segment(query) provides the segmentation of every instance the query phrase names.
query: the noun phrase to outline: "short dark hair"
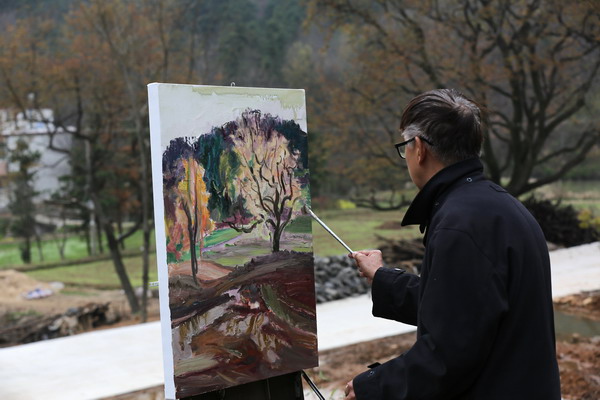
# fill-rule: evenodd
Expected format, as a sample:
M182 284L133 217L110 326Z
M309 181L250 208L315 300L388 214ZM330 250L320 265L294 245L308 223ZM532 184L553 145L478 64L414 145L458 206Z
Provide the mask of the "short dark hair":
M474 101L455 89L437 89L420 94L410 101L403 112L400 125L400 129L407 140L417 135L422 136L434 144L429 147L433 153L445 166L474 157L479 157L483 140L482 127L482 108Z

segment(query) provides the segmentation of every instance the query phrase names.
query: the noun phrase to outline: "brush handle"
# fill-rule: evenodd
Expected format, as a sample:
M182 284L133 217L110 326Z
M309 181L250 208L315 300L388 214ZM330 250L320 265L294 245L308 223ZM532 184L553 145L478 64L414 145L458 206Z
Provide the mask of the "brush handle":
M344 247L351 253L353 253L353 250L340 239L324 222L320 220L314 212L307 206L305 206L305 207L307 211L311 216L314 219L329 233Z

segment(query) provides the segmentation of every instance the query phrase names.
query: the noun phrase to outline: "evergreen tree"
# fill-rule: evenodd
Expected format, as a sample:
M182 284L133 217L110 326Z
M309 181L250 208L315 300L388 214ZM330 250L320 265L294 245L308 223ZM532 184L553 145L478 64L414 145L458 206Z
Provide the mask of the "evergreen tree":
M20 246L21 258L24 263L31 263L31 248L32 240L36 234L35 209L34 200L38 193L34 190L34 182L35 172L31 171L40 158L40 153L36 151L31 151L27 142L23 139L19 139L16 144L15 148L10 152L9 162L17 167L17 171L10 174L10 185L12 190L9 196L9 209L11 213L11 217L9 229L14 236L22 239L23 241Z

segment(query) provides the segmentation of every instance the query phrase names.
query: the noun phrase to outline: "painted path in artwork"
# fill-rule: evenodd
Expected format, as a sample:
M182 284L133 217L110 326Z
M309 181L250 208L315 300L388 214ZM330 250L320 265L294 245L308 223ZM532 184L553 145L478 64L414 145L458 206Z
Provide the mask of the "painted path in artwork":
M0 349L0 399L21 400L77 400L100 399L162 385L164 381L162 363L160 324L156 322L132 326L110 329L63 338ZM358 297L317 305L317 317L319 349L325 350L358 342L372 340L389 328L388 321L370 316L370 299L366 295ZM557 297L600 288L600 242L551 252L553 293ZM403 327L396 323L391 323L398 331L387 331L386 335L401 333ZM306 389L306 400L315 399Z
M233 269L208 260L201 260L199 263L198 273L195 275L201 280L214 280L228 275ZM171 264L168 265L169 276L192 276L191 267L191 261L183 261L183 262Z
M228 274L214 280L193 282L189 276L170 274L170 302L176 390L178 397L187 397L201 392L210 391L311 367L317 364L317 344L312 253L282 251L275 253L256 257L242 267L234 269Z

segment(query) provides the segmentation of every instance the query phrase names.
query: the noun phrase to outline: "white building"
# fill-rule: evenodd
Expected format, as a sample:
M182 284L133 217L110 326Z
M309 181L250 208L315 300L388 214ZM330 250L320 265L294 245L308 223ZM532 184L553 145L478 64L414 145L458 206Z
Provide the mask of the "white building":
M0 158L0 213L6 213L9 199L8 174L16 170L16 166L8 162L10 151L14 149L19 139L25 139L29 145L30 151L38 151L41 156L38 164L35 168L34 187L39 194L36 200L37 204L49 198L52 192L59 188L59 177L69 174L71 170L66 154L49 149L50 141L53 135L53 145L58 148L70 149L72 138L70 134L62 129L55 126L53 113L52 109L41 109L37 110L29 109L24 112L4 108L0 112L0 141L4 144L7 151Z

